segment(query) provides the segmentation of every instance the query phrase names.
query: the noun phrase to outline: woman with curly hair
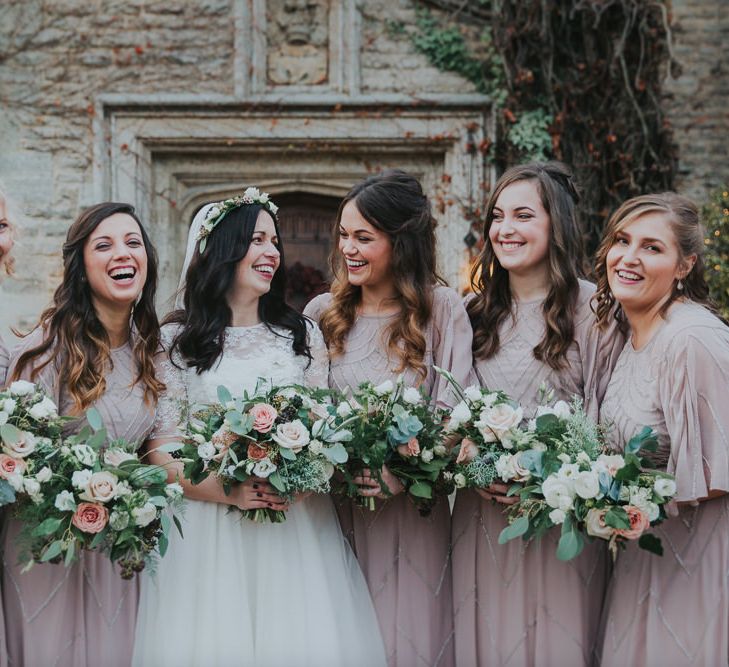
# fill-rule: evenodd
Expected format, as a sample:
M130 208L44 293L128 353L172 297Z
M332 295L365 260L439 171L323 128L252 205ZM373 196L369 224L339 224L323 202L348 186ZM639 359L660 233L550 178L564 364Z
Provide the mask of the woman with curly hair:
M488 202L484 232L485 244L473 275L475 294L466 304L473 331L474 374L481 386L505 391L523 407L525 416L533 417L545 394L553 392L554 400L583 399L588 412L595 418L609 375L624 340L613 330L600 334L589 304L595 287L582 279L583 244L575 210L579 197L570 171L560 162L512 167L498 180ZM487 489L458 491L454 508L452 540L453 549L456 656L458 664L527 665L588 665L593 657L606 576L606 550L595 542L573 561L561 562L554 556L559 533L527 545L516 539L500 546L497 538L507 524L504 509L517 498L506 496L508 486L496 483Z
M84 210L69 229L63 249L64 275L51 306L41 315L40 323L13 354L7 381L22 379L38 382L59 407L59 413L76 417L63 428L67 434L78 432L85 422L84 412L94 406L101 414L110 437L141 443L152 428L157 399L164 386L155 376L154 357L159 345L159 330L154 304L157 276L157 255L132 205L108 202ZM4 539L3 603L9 662L20 665L130 665L138 596L138 583L122 580L106 556L91 552L84 553L79 563L69 568L43 563L24 573L20 571L14 539L19 527L11 521Z
M459 382L466 381L471 365L471 333L464 308L456 292L442 285L436 270L435 225L428 200L418 180L401 170L388 170L356 184L342 201L335 226L338 246L331 258L335 278L331 292L314 298L304 312L319 322L330 353L329 385L344 391L370 379L375 385L404 373L406 383L421 387L441 406L454 403L446 382L433 371L434 364L451 371ZM428 518L421 517L398 480L384 468L381 478L388 488L387 496L370 470L355 478L362 495L378 497L375 511L366 510L350 500L343 500L339 506L340 522L353 547L367 579L384 638L389 666L453 665L451 581L449 540L450 514L446 499L441 498Z
M703 264L704 237L695 203L674 193L639 196L624 203L609 220L596 258L598 321L605 328L617 321L630 335L609 382L601 410L601 420L607 425L609 442L621 451L631 436L646 425L657 433L658 450L646 454L658 468L675 476L675 511L655 530L662 542L664 554L660 558L631 544L618 556L605 607L601 665L729 665L729 425L729 413L726 408L729 383L729 326L717 317L710 302ZM648 521L657 510L647 498L638 507Z
M14 227L9 218L7 200L1 187L0 189L0 266L2 266L7 274L12 274L13 257L10 255L14 242ZM1 337L0 339L0 387L4 386L9 360L9 353Z

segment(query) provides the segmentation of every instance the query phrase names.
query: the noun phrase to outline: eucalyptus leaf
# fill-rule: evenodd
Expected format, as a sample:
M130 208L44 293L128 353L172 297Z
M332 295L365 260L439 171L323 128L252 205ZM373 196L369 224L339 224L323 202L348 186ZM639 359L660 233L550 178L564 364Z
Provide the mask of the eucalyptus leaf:
M331 462L337 464L345 463L348 459L348 454L345 447L340 443L334 443L330 446L322 448L322 454Z
M529 528L529 520L527 516L523 516L518 518L505 528L501 532L498 539L499 544L504 544L509 541L525 534Z
M0 507L10 504L16 501L16 494L15 490L10 483L3 479L0 479Z
M55 532L60 527L63 522L63 518L55 518L51 517L46 519L33 529L31 535L38 537L49 535Z
M232 396L229 390L225 386L221 385L217 389L217 394L219 402L223 405L225 405L232 401Z
M63 543L61 540L56 540L50 544L41 557L40 562L46 562L58 556L62 553L62 549Z
M161 534L158 538L158 550L161 557L164 557L167 551L169 544L169 539L165 534Z
M279 453L283 459L287 460L292 461L296 460L296 456L294 452L287 448L283 447L279 447Z
M166 483L167 479L167 473L166 469L160 466L148 465L137 467L130 475L128 480L131 484L144 487L148 487L153 485Z
M430 485L424 482L418 481L411 485L408 490L410 494L416 497L430 499L432 498L432 489Z
M268 477L268 482L275 488L282 493L286 491L286 485L277 470Z
M98 409L91 407L86 413L86 418L88 423L94 431L98 431L103 428L103 420L101 415Z
M0 426L0 437L2 441L9 445L18 443L22 438L22 431L12 424L6 423Z
M72 564L75 556L75 547L76 543L75 541L71 541L66 551L64 563L65 566L68 567Z
M179 519L176 515L173 515L173 521L181 537L184 539L184 536L182 527L181 523Z
M567 561L579 555L583 549L585 541L583 535L576 530L573 529L561 535L556 553L558 560Z
M108 533L109 529L108 524L104 529L95 536L89 546L90 549L93 549L99 546L105 539Z
M162 514L160 517L160 522L163 536L168 536L172 524L170 519L167 514Z

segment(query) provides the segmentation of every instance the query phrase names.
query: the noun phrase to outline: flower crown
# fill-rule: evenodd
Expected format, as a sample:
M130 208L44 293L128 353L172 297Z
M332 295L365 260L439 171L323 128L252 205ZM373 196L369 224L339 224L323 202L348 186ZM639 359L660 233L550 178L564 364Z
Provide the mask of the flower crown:
M260 192L258 188L252 187L248 187L244 192L242 196L237 196L216 203L208 210L199 230L196 239L199 243L199 252L202 254L205 250L208 237L214 229L231 210L244 205L259 204L262 206L276 219L278 208L270 199L268 193Z

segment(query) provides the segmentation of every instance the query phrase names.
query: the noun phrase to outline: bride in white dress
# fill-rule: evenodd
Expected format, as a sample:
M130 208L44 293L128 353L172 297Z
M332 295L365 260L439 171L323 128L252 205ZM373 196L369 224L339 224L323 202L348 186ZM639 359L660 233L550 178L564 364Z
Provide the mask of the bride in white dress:
M167 555L160 561L155 574L144 578L134 648L134 665L296 667L385 666L385 654L369 592L358 565L341 533L330 496L310 495L288 505L265 480L253 478L238 486L227 497L216 479L210 477L196 487L182 480L188 502L183 524L184 540L174 533ZM180 439L179 426L184 404L217 402L217 387L224 384L235 396L254 389L259 377L274 384L296 383L327 387L328 355L319 329L285 304L283 255L275 215L276 209L265 194L249 189L240 205L212 204L201 208L191 227L185 267L184 309L171 315L161 333L166 352L159 364L159 377L168 386L160 402L148 458L169 468L171 480L181 471L182 465L155 448ZM287 520L281 524L258 524L241 518L231 505L244 509L264 507L286 510Z

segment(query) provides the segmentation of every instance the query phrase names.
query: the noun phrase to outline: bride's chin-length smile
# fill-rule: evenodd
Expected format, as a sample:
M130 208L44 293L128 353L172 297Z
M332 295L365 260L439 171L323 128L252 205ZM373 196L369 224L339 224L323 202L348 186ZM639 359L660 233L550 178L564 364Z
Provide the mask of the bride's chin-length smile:
M362 216L353 200L347 203L343 209L339 225L339 237L338 248L342 255L347 272L348 279L351 284L359 286L375 287L391 281L392 244L388 235L384 232L376 228Z
M115 213L102 221L91 234L85 244L83 252L85 273L94 300L110 306L128 306L134 303L144 287L147 277L147 254L139 225L133 217L125 213Z
M270 215L265 211L261 211L257 217L256 224L246 255L238 264L234 287L236 291L248 292L260 296L267 293L271 287L271 283L280 263L280 253L278 247L279 242L274 223Z

